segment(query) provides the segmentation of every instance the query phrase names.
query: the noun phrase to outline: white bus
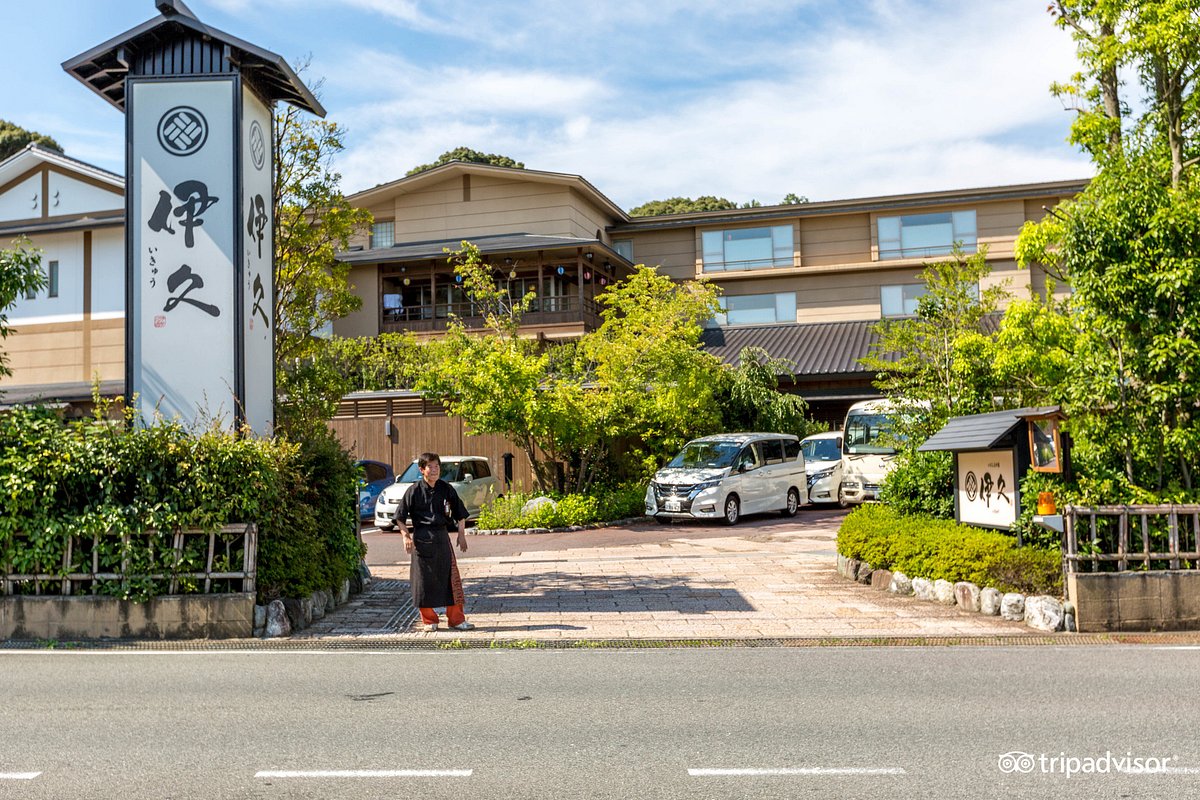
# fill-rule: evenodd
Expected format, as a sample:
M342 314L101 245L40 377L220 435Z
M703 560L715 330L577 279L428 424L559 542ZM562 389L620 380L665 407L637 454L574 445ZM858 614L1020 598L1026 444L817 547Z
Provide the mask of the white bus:
M878 500L882 481L893 465L896 455L896 449L879 441L882 434L890 433L896 409L892 403L885 399L857 402L848 410L843 430L843 453L842 458L843 476L838 500L843 504L860 504L868 500Z

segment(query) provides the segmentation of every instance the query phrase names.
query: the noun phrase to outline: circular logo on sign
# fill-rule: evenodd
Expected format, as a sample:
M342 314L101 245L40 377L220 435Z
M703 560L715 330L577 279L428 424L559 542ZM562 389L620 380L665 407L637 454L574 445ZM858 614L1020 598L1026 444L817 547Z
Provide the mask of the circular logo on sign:
M204 116L194 108L186 106L178 106L166 112L161 118L158 125L158 138L163 149L172 154L179 156L188 156L200 150L205 144L208 134L208 123Z
M249 138L249 145L253 164L256 170L263 170L267 148L265 137L261 126L257 120L251 122Z
M979 483L976 475L973 471L969 471L965 477L965 484L964 488L966 492L969 501L973 502L978 494L979 488Z

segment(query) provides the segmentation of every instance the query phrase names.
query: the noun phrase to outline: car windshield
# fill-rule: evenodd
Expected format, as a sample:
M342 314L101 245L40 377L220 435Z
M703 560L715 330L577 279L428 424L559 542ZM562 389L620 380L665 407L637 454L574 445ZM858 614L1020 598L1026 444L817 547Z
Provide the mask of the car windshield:
M702 442L698 441L687 444L679 454L666 465L670 468L726 468L732 466L735 458L741 449L741 445L733 442Z
M418 466L418 462L413 461L396 482L398 483L409 483L421 480L421 474ZM442 462L440 478L448 482L453 482L458 480L459 465L456 463L446 463Z
M881 437L886 441L891 433L892 421L888 415L876 414L857 414L848 416L844 437L845 449L848 454L895 454L895 449L882 443Z
M841 455L836 439L827 438L825 439L813 439L802 442L801 447L806 461L840 461Z

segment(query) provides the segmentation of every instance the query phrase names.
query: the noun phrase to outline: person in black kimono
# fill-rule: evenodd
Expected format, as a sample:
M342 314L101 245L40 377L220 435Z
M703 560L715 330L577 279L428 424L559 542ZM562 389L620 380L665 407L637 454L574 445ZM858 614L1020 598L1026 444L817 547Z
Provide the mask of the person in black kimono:
M450 531L457 530L457 546L466 553L465 521L469 513L452 485L440 479L440 457L434 453L422 453L417 463L423 479L410 486L401 499L396 511L395 522L402 532L406 551L411 556L410 579L414 605L418 607L425 631L437 631L440 618L434 608L445 607L448 626L457 630L470 630L475 626L466 621L464 612L465 596L449 536ZM411 516L414 528L409 530L405 520Z

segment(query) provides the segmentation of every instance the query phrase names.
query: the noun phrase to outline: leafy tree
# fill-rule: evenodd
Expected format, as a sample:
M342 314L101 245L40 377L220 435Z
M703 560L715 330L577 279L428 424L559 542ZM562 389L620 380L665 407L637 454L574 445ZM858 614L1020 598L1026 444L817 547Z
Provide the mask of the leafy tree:
M1043 263L1070 282L1073 292L1067 311L1076 338L1065 385L1077 455L1087 453L1095 473L1120 475L1125 487L1110 485L1101 500L1112 502L1141 498L1178 499L1195 496L1195 469L1200 460L1200 312L1193 300L1200 282L1200 184L1195 174L1200 116L1200 3L1196 0L1062 0L1051 7L1059 23L1073 32L1082 69L1067 83L1052 90L1074 99L1078 111L1070 137L1090 154L1100 171L1087 188L1038 224L1027 223L1017 242L1020 264ZM1141 94L1137 103L1126 103L1118 75L1134 75Z
M770 431L790 433L803 437L825 428L813 424L806 416L807 404L800 395L783 393L778 390L781 375L791 374L795 364L785 359L772 358L763 348L751 347L741 351L738 367L724 370L722 382L717 397L722 416L721 428L728 431Z
M30 247L27 240L16 240L11 248L0 251L0 339L6 339L12 331L8 324L7 311L15 304L16 300L30 292L40 290L45 284L45 277L40 268L41 258L41 251ZM0 376L11 376L12 372L8 365L7 354L0 350Z
M729 210L738 208L737 204L725 198L712 196L701 196L695 199L684 197L674 197L663 200L650 201L634 208L629 211L630 216L637 217L710 211Z
M862 363L878 374L875 385L905 412L901 416L905 422L897 426L897 432L918 445L951 417L992 410L994 391L991 338L985 327L985 318L996 310L1007 290L994 286L980 291L980 281L991 273L984 248L968 256L956 247L950 259L928 264L920 276L926 292L919 300L914 318L882 321L874 327L879 339Z
M280 424L285 427L323 422L345 390L345 382L336 378L336 372L317 358L323 335L333 321L361 307L361 299L354 294L348 281L350 265L337 261L334 254L348 247L351 237L366 230L372 219L370 212L352 207L340 190L341 175L332 169L331 160L343 149L344 131L334 122L313 118L289 104L277 112L274 119L275 157L275 343L279 394L288 396L288 404L279 408Z
M472 432L502 434L521 447L532 464L540 490L557 485L556 463L565 465L565 481L578 492L609 476L613 443L624 441L637 464L656 464L664 451L676 448L694 434L714 430L720 421L713 394L718 361L698 348L702 322L716 312L715 288L700 282L678 284L642 266L629 279L615 284L600 298L604 320L599 329L573 344L546 347L518 335L521 319L534 297L511 298L495 285L476 248L466 243L454 258L465 289L474 301L483 305L491 335L479 336L452 322L445 338L430 345L432 366L418 379L417 390L443 398L451 414L461 417Z
M425 171L452 162L460 162L484 164L519 169L525 169L525 164L503 155L485 153L461 146L441 154L434 162L415 167L407 172L406 176Z
M3 161L32 143L42 145L57 151L61 152L62 148L50 137L36 132L27 130L13 123L0 119L0 161Z
M791 205L804 204L810 202L807 196L801 196L794 193L788 193L781 202L782 205Z

